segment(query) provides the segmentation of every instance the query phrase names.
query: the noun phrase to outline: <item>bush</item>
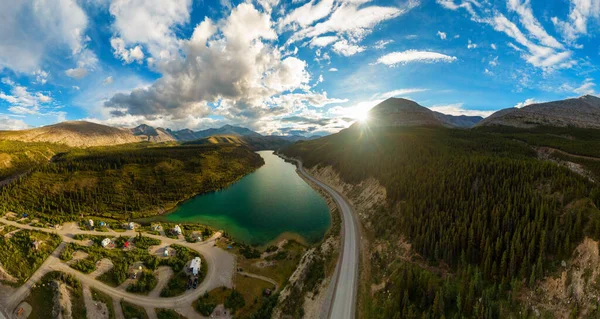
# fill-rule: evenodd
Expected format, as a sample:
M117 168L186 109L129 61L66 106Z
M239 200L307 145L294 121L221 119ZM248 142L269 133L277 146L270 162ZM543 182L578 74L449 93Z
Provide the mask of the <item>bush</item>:
M206 317L210 316L216 306L216 304L212 303L206 301L204 297L200 297L197 302L196 309L199 313Z
M128 286L127 289L128 292L147 294L157 285L157 279L151 271L145 270L139 274L136 282Z
M245 306L245 301L242 294L235 290L233 290L231 294L227 297L224 304L225 308L229 309L233 312L234 312L241 308Z

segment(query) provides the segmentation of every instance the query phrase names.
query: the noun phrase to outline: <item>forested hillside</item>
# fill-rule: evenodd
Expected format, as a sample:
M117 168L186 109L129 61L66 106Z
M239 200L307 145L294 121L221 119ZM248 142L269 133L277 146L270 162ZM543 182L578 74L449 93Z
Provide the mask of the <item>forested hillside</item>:
M55 154L66 151L69 148L63 145L47 143L28 143L17 141L0 140L0 183L4 180L26 172L36 166L47 163Z
M0 209L13 211L19 213L29 213L46 220L58 221L78 218L79 214L112 217L122 219L159 214L174 207L179 202L189 198L196 194L216 190L226 186L259 167L264 163L260 156L245 147L208 145L204 146L159 146L149 143L128 144L130 145L81 149L72 149L55 157L51 163L37 167L27 176L19 179L0 189Z
M283 150L286 155L301 158L307 168L332 166L347 183L356 184L370 177L377 179L386 189L387 201L377 211L367 212L360 217L371 241L368 255L367 276L362 293L361 312L366 318L438 318L443 315L448 318L502 318L528 310L521 307L521 287L536 288L536 283L559 267L561 260L569 259L574 249L586 235L595 238L600 237L600 189L587 179L551 162L537 160L537 153L527 144L510 136L479 130L471 131L440 128L375 128L353 127L337 134L312 141L301 141Z

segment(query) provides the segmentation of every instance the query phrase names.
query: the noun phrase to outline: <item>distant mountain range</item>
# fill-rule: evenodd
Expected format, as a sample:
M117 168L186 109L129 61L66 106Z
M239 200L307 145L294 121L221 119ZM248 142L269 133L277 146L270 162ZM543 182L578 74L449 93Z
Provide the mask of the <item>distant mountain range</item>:
M600 129L600 98L590 95L586 95L578 98L529 105L522 108L509 108L501 110L484 119L478 116L454 116L433 111L410 100L399 98L390 98L373 107L369 112L369 125L376 126L435 126L455 128L470 128L476 126L510 126L522 128L531 128L537 126L575 127ZM300 140L308 140L322 137L318 136L305 137L300 135L284 136L271 135L265 136L247 128L229 125L197 131L186 129L174 131L169 129L157 128L144 124L131 129L118 128L84 121L69 121L37 128L18 131L0 131L0 139L34 142L43 142L60 143L76 147L84 147L132 143L144 141L157 142L192 142L196 144L233 144L246 145L254 150L267 149L275 149Z
M18 131L0 131L0 139L17 140L28 142L47 142L64 144L75 147L87 147L133 143L145 141L154 142L193 142L199 144L236 144L245 145L255 150L268 149L276 149L299 140L313 139L319 137L306 137L297 135L287 136L277 136L273 135L265 136L246 128L228 125L218 128L214 128L198 131L187 129L175 131L169 129L157 128L144 124L131 129L118 128L85 121L69 121L42 127Z

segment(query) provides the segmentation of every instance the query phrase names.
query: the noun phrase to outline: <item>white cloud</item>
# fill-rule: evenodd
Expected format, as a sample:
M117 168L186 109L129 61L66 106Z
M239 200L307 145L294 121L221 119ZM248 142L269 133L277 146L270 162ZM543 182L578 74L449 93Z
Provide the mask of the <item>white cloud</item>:
M494 74L494 72L493 72L486 68L485 70L484 68L484 74L491 76L495 75Z
M522 102L520 102L514 105L515 108L521 108L528 105L540 103L542 103L537 101L533 98L529 98Z
M493 43L489 46L494 50L497 50L497 46Z
M383 49L389 44L394 42L394 40L378 40L373 47L380 50Z
M57 48L68 48L74 60L78 61L81 55L93 55L86 48L86 42L90 39L84 34L88 24L88 17L75 0L54 1L50 0L37 0L35 1L6 1L0 4L0 20L2 24L0 31L0 68L5 67L17 72L33 73L42 67L45 61L52 59L51 49Z
M134 61L141 61L144 56L140 45L144 46L151 57L157 62L164 60L169 60L177 56L181 44L176 35L176 28L184 25L189 21L191 8L191 0L132 0L126 1L120 0L111 2L109 11L114 18L113 28L115 33L113 39L119 39L111 42L115 54L127 63Z
M278 21L278 29L281 31L289 27L296 29L299 27L305 27L311 25L315 22L327 17L331 12L333 8L334 2L333 0L313 0L294 10Z
M407 95L413 93L418 93L428 91L428 89L420 88L409 88L407 89L398 89L391 91L383 93L379 93L373 96L373 99L380 100L384 100L393 97L402 96Z
M21 130L29 128L29 124L28 126L23 120L17 119L13 119L7 116L0 115L0 130Z
M141 46L138 45L132 48L128 49L127 50L125 42L122 39L117 37L114 37L110 39L111 46L113 49L114 56L122 60L127 64L131 63L135 61L141 63L145 56L142 50Z
M439 39L446 40L447 36L448 35L444 32L439 31L438 30L437 35L441 38Z
M472 42L469 38L467 48L469 49L473 49L477 48L477 44Z
M497 55L496 57L489 61L489 65L493 67L494 67L498 66L499 62L498 61L499 57Z
M466 109L463 107L463 103L454 103L456 104L440 105L436 105L428 108L434 111L449 115L459 116L463 115L468 116L476 116L487 117L496 111L474 110Z
M108 76L103 82L103 85L109 85L114 83L114 80L112 76Z
M73 89L79 91L80 89L80 87L78 86L72 86Z
M331 68L327 71L332 72L336 72L339 70L336 68Z
M336 7L326 20L313 25L309 25L316 20L312 20L308 23L304 27L293 34L288 41L288 44L307 38L313 38L330 33L334 33L340 36L344 35L358 41L371 32L374 27L380 23L387 20L392 19L408 11L417 4L410 0L407 7L402 9L394 7L372 6L362 6L364 1L351 1L342 3ZM290 14L294 14L295 11Z
M309 83L311 77L307 70L307 62L292 56L285 56L284 51L272 43L278 38L269 15L256 9L252 3L242 3L231 10L231 14L216 22L207 18L196 26L189 40L181 40L181 54L169 61L164 62L161 68L162 77L150 86L134 89L128 93L116 93L104 103L104 109L109 110L112 116L123 119L144 117L150 120L167 119L171 121L179 122L189 118L201 118L211 115L220 116L226 121L253 126L275 117L287 114L297 108L306 108L308 104L315 107L345 101L327 97L326 92L318 93L312 92Z
M450 56L435 52L411 50L400 52L393 52L383 56L378 59L376 63L384 64L390 66L394 66L400 64L415 62L422 62L426 63L443 62L451 63L457 60L457 58L453 56Z
M68 76L77 79L81 79L88 75L88 71L87 69L82 67L77 67L79 68L74 68L66 70L65 73Z
M543 45L557 49L562 49L563 45L557 41L554 37L550 36L536 18L534 17L530 2L529 0L508 0L508 9L518 14L521 23L529 33L532 36L536 39Z
M7 78L3 78L2 82L10 87L10 93L7 94L0 90L0 99L4 100L10 104L8 109L11 113L18 114L40 114L40 109L41 105L51 102L52 98L40 92L33 93L29 92L28 88L15 83L15 82Z
M310 42L310 47L325 47L331 44L339 39L337 36L323 36L321 37L317 37L313 38Z
M571 0L570 11L567 21L559 20L557 16L551 19L557 29L568 42L573 42L583 35L588 35L588 21L591 17L596 19L600 18L600 0Z
M572 58L572 52L566 49L546 32L541 25L534 17L529 3L524 3L519 0L509 0L509 9L518 14L521 22L531 37L527 37L519 28L516 24L494 9L489 2L477 2L469 0L459 0L459 4L452 0L437 0L438 3L444 7L451 10L465 9L470 15L473 21L490 25L498 32L502 32L514 40L523 48L519 47L513 43L507 43L510 47L522 53L522 59L536 67L544 69L544 71L551 71L556 69L569 68L577 64Z
M364 51L366 47L364 47L350 43L346 40L345 39L337 42L333 45L333 51L337 53L338 54L345 56L351 56Z
M48 73L41 69L37 69L33 74L35 77L35 83L44 84L47 82L47 79L49 75Z
M592 78L589 78L585 79L581 86L578 87L573 89L573 92L578 94L581 95L590 95L595 94L595 89L596 84L594 83Z

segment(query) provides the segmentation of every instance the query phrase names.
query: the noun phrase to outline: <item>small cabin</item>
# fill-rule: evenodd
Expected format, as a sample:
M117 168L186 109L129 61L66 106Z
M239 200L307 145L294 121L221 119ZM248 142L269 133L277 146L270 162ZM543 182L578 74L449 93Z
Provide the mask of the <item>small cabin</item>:
M94 227L94 221L90 219L88 222L88 224L90 227Z
M128 229L130 230L134 230L135 228L135 224L132 222L131 221L128 225Z
M41 243L41 242L37 240L36 240L32 242L32 248L37 251L37 249L38 251Z
M102 247L106 248L107 246L111 244L111 240L108 238L104 238L106 239L103 239L101 243Z
M105 227L106 225L107 224L103 221L100 221L99 226L101 227Z
M173 228L173 232L178 235L181 235L182 233L181 227L178 225L177 225Z

